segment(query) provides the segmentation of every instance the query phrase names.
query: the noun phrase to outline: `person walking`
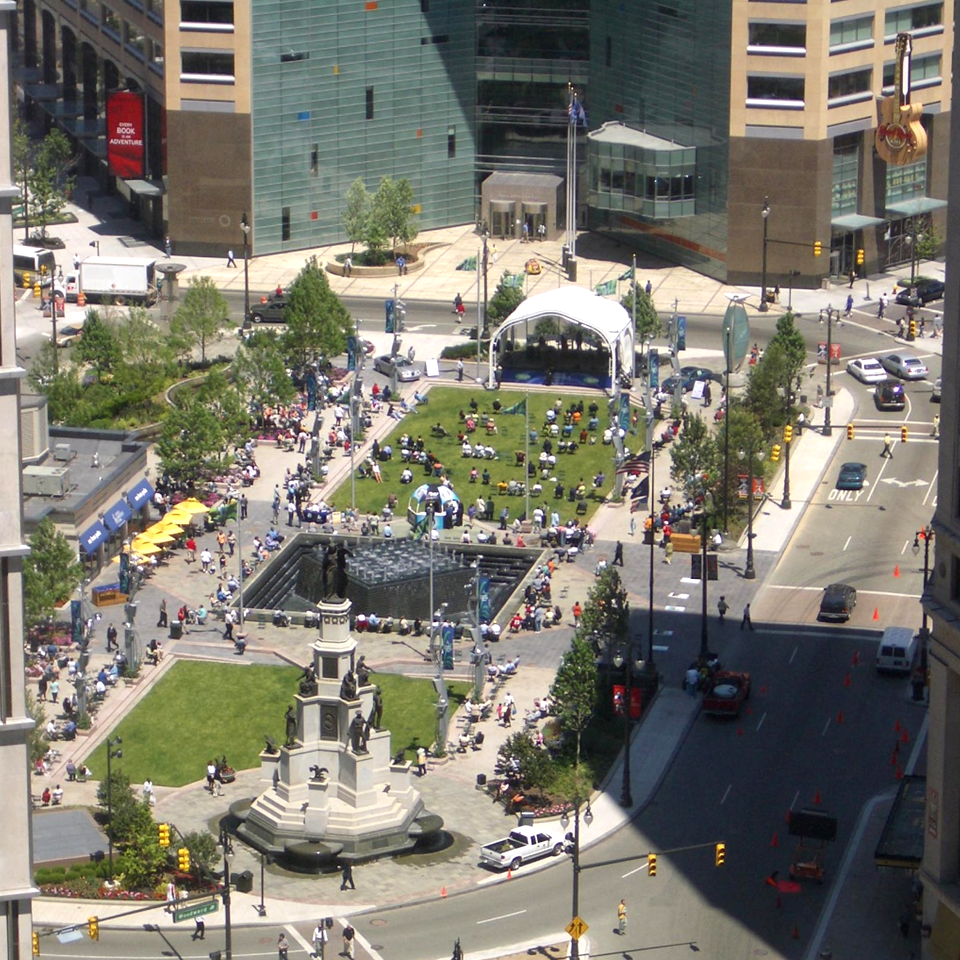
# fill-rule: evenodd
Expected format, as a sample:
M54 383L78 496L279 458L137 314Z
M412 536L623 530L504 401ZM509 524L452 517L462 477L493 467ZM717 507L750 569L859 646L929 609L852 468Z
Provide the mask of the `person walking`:
M940 414L935 414L933 418L932 430L931 431L931 436L936 439L939 439L940 433Z
M845 309L844 316L848 318L852 315L852 312L854 303L854 299L852 294L848 294L845 305Z
M884 446L881 454L881 458L893 459L892 451L893 443L889 434L885 434L884 439Z
M352 257L348 255L345 259L343 264L344 270L344 276L349 278L352 273L353 264Z
M167 259L172 257L173 250L173 246L171 237L169 235L165 237L165 254Z
M618 565L622 567L624 566L623 555L623 546L622 542L618 540L615 546L615 551L612 563L612 565Z
M50 702L55 705L58 703L59 691L59 680L55 677L50 682L49 688ZM937 420L939 420L938 416Z
M241 520L247 520L248 504L248 500L245 494L241 494L239 503L240 507L240 516Z
M349 923L344 927L343 934L343 951L342 955L350 959L354 958L355 942L355 930Z
M417 748L416 755L417 768L418 776L422 777L426 775L427 771L427 751L422 745Z
M856 273L854 269L851 269L848 274L849 284L849 288L852 289L854 285L856 278Z
M348 861L344 860L342 864L341 873L342 879L340 891L346 891L348 883L350 890L356 890L353 875L352 864Z
M321 919L315 928L312 935L312 941L314 949L314 956L318 958L322 957L324 950L324 945L328 940L328 934L323 920Z
M205 922L201 916L195 919L195 929L191 937L193 941L205 939Z
M288 955L289 945L283 933L280 933L277 943L278 956L278 960L288 960Z
M235 550L237 541L235 533L231 530L227 537L227 544L229 552L229 556L232 557L235 555Z
M934 326L933 338L939 338L942 332L942 313L936 312L933 316L933 328Z
M752 623L751 612L751 604L747 603L744 609L741 624L741 631L747 626L752 632L754 628Z
M157 627L167 627L168 625L167 599L163 598L160 603Z
M664 562L668 565L672 565L672 558L674 550L674 545L671 539L666 539L664 546Z
M621 899L617 908L617 918L618 924L617 931L618 935L623 936L625 935L627 927L627 908L625 899Z
M464 364L462 358L459 358L457 362L457 378L458 382L462 382L464 374Z
M631 516L629 527L629 534L631 537L635 535L636 527L636 517Z
M107 651L108 653L115 649L119 651L118 636L118 632L114 624L110 623L108 627L106 635L107 641Z
M237 268L237 264L234 255L234 250L229 248L227 256L227 268Z
M725 616L729 609L729 607L725 599L725 596L720 596L717 606L719 617L719 621L722 626L725 622Z
M885 313L889 300L886 292L881 294L878 303L878 313L877 315L879 319L884 319Z

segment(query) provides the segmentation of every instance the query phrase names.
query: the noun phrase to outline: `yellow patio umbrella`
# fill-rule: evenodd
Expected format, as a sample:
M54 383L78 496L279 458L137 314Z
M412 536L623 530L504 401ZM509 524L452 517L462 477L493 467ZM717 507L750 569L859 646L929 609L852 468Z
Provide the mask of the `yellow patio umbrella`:
M150 527L147 532L158 532L170 534L176 537L184 533L184 524L177 523L175 520L168 521L165 519Z
M174 542L176 538L172 535L163 531L154 531L151 529L142 534L137 538L137 542L149 542L158 545Z
M192 518L194 514L189 511L180 511L179 508L174 508L165 515L163 522L168 524L173 523L179 526L183 526L188 525L192 522Z
M162 552L162 547L149 541L145 541L141 539L136 539L131 545L131 552L138 554L147 556Z
M189 498L175 505L173 510L187 511L193 514L202 512L205 513L210 509L207 506L195 498Z

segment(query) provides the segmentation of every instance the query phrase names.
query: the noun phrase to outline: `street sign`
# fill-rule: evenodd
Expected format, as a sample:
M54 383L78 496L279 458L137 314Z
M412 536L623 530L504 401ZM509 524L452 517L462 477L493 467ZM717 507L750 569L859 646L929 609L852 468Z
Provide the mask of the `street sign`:
M79 929L74 928L67 930L58 932L56 935L58 940L61 944L65 944L79 940L82 940L84 935Z
M587 932L589 928L585 921L576 915L565 928L566 931L574 941L578 940Z
M215 900L201 902L189 903L184 906L174 910L173 919L174 923L196 918L208 914L214 913L218 911L218 901Z

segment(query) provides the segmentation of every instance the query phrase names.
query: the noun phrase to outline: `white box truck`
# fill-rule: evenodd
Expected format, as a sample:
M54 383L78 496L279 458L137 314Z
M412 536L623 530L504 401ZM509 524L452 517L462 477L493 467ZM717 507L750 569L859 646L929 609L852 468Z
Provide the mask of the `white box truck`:
M82 261L80 269L80 289L88 302L121 305L136 303L152 304L157 301L158 291L154 259L138 258L115 258L94 256Z

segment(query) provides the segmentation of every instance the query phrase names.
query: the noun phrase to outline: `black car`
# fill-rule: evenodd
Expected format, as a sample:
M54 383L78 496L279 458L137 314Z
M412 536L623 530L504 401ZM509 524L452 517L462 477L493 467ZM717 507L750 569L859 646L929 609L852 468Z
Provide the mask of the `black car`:
M709 369L692 366L685 366L680 369L679 375L675 375L668 378L661 383L660 388L661 393L674 394L678 381L682 386L682 392L687 393L692 391L697 380L708 382L714 378L713 372Z
M856 605L857 595L856 589L848 584L840 583L835 583L826 587L821 602L818 620L847 621Z
M284 322L287 305L287 298L278 296L272 296L265 301L252 307L250 315L251 319L254 323L269 322Z
M921 306L933 301L940 300L944 297L945 284L941 281L934 279L917 280L912 286L899 292L896 297L896 303L911 306Z
M904 388L901 383L887 380L876 385L874 397L877 408L883 410L904 410L906 402Z

